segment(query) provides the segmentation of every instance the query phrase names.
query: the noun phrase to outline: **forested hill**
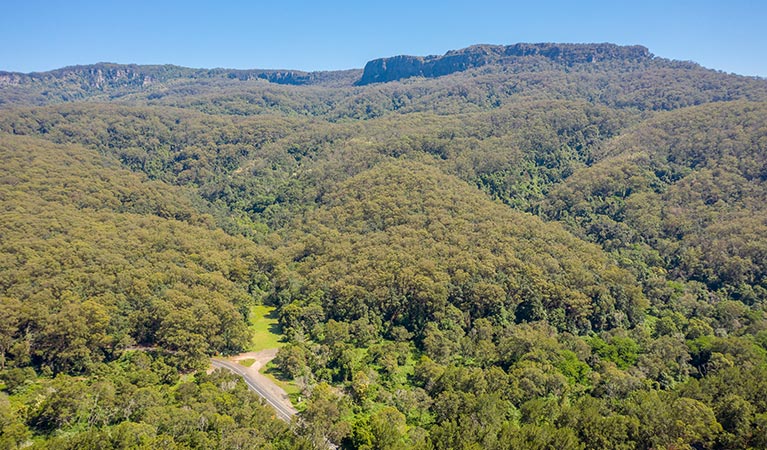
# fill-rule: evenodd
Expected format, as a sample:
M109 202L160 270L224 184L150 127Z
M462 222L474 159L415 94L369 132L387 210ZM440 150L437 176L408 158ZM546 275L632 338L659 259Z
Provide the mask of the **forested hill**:
M71 67L41 74L0 73L0 448L100 449L105 448L241 448L448 449L767 449L767 79L713 72L694 63L662 59L643 47L606 44L519 44L510 46L479 45L433 57L395 57L372 61L364 71L318 72L205 69L104 64ZM289 425L279 421L231 375L205 371L210 358L253 350L253 311L271 308L281 346L271 371L300 399L300 421Z

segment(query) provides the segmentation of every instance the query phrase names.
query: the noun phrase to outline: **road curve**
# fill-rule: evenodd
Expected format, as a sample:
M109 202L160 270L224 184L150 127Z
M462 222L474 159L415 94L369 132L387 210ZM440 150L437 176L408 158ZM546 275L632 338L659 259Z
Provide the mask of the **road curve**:
M214 367L226 369L242 377L250 389L255 392L264 399L271 406L275 409L277 416L284 421L291 422L292 418L298 411L289 405L289 401L274 394L271 390L268 384L273 384L270 380L262 375L256 376L252 374L244 367L236 363L230 361L214 358L210 361Z

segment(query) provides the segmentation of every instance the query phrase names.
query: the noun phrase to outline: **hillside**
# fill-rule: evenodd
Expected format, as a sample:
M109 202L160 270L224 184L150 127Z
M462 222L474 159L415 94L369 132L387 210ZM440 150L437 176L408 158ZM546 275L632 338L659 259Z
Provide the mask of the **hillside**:
M361 70L309 73L285 70L238 70L104 64L70 67L40 74L0 74L0 310L0 448L321 448L510 449L527 448L706 449L767 447L767 189L767 80L724 73L652 55L646 47L605 44L518 44L507 46L478 45L437 56L401 56L372 60ZM204 373L210 356L243 352L251 341L248 313L264 305L274 309L283 341L270 373L301 392L300 420L290 425L276 421L242 383L220 372Z
M760 237L765 232L767 163L767 126L763 120L767 115L767 103L732 102L725 105L707 105L663 114L640 124L614 140L603 149L600 162L576 174L554 190L543 203L545 212L549 217L569 223L583 235L614 251L626 251L630 248L641 248L648 264L668 272L672 279L703 283L722 299L732 298L751 304L765 297L766 252Z
M307 291L324 291L323 304L327 317L346 322L357 320L382 321L384 333L399 325L415 335L416 341L426 339L424 327L437 322L454 307L463 312L468 323L488 317L499 325L510 322L523 322L548 318L563 331L579 332L629 326L640 317L645 302L630 276L609 263L598 249L573 238L555 224L545 224L531 216L509 210L488 200L477 190L434 169L415 163L399 164L381 163L343 183L325 195L319 207L302 218L299 234L287 236L287 241L304 243L298 248L287 247L293 254L285 256L298 262L298 272L307 276Z
M189 195L180 189L139 177L79 146L57 146L41 140L2 135L2 151L3 209L2 289L0 293L12 311L20 303L26 309L5 325L8 341L4 351L24 348L26 352L6 358L6 365L28 360L57 372L81 373L92 363L117 358L125 348L136 345L159 346L171 353L179 369L206 363L203 355L240 350L248 339L243 313L255 294L252 280L260 275L252 269L260 260L258 247L246 240L234 238L216 229L213 217L199 212ZM61 326L81 314L85 322ZM71 335L65 330L71 327L84 335Z

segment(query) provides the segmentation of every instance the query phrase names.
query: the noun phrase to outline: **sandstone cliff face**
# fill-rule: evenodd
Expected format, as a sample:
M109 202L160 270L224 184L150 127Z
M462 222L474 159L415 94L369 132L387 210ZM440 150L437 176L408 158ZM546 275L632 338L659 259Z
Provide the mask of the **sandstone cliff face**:
M95 65L73 66L46 72L25 74L0 71L0 86L7 85L19 85L40 83L73 82L88 90L104 90L108 88L136 86L145 87L158 82L163 82L174 79L185 79L224 78L244 80L262 79L273 83L297 85L308 84L314 81L313 74L301 71L277 70L240 70L218 69L194 69L169 65L156 66L150 65L128 65L105 63L100 63Z
M82 100L95 97L104 98L115 98L145 92L150 99L158 98L157 92L168 86L176 84L205 82L209 85L228 86L241 82L245 84L271 83L289 85L351 86L361 75L361 69L308 72L294 70L228 69L223 68L203 69L190 68L172 65L149 65L98 63L90 65L71 66L45 72L23 73L0 71L0 109L16 104L28 104L41 105Z
M19 103L40 105L81 100L93 97L114 98L136 93L152 91L156 87L160 87L176 82L193 82L199 80L214 80L214 82L231 84L232 81L273 83L295 85L311 84L334 79L335 72L317 72L311 73L299 71L281 70L194 69L171 65L147 65L99 63L91 65L72 66L45 72L28 73L0 72L0 108ZM348 79L348 84L352 84L359 74Z
M508 46L492 45L479 45L448 52L442 56L419 57L415 56L398 56L373 60L367 63L362 76L357 84L364 85L373 83L393 81L416 76L431 78L445 75L491 64L512 64L520 58L528 56L541 57L566 65L590 63L608 60L616 60L639 61L653 57L646 47L638 46L620 46L612 44L528 44L523 43Z

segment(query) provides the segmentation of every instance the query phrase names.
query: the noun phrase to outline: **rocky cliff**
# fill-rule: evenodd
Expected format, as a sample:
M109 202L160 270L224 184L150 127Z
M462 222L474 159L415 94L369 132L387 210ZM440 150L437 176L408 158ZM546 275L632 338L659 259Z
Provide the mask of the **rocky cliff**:
M140 86L146 86L156 82L163 82L175 79L185 78L189 79L224 78L244 80L263 79L272 83L298 85L309 84L315 80L319 74L289 70L243 70L221 69L194 69L171 65L147 65L99 63L94 65L72 66L47 72L43 72L26 74L0 71L0 86L58 82L78 82L83 88L102 90L109 87Z
M654 56L644 46L620 46L613 44L555 44L549 43L531 44L522 43L508 46L494 45L478 45L459 50L451 51L441 56L398 56L373 60L367 63L362 76L357 84L361 85L398 80L415 76L436 77L490 64L511 64L523 57L540 57L566 65L590 63L608 60L619 60L636 61L650 59Z
M193 83L200 82L219 85L245 84L263 82L287 85L351 85L360 78L361 70L307 72L292 70L277 70L198 69L169 65L147 65L100 63L91 65L71 66L46 72L22 73L0 71L0 109L15 104L32 104L39 105L81 100L94 97L113 98L153 90L160 90L165 87L180 83Z

